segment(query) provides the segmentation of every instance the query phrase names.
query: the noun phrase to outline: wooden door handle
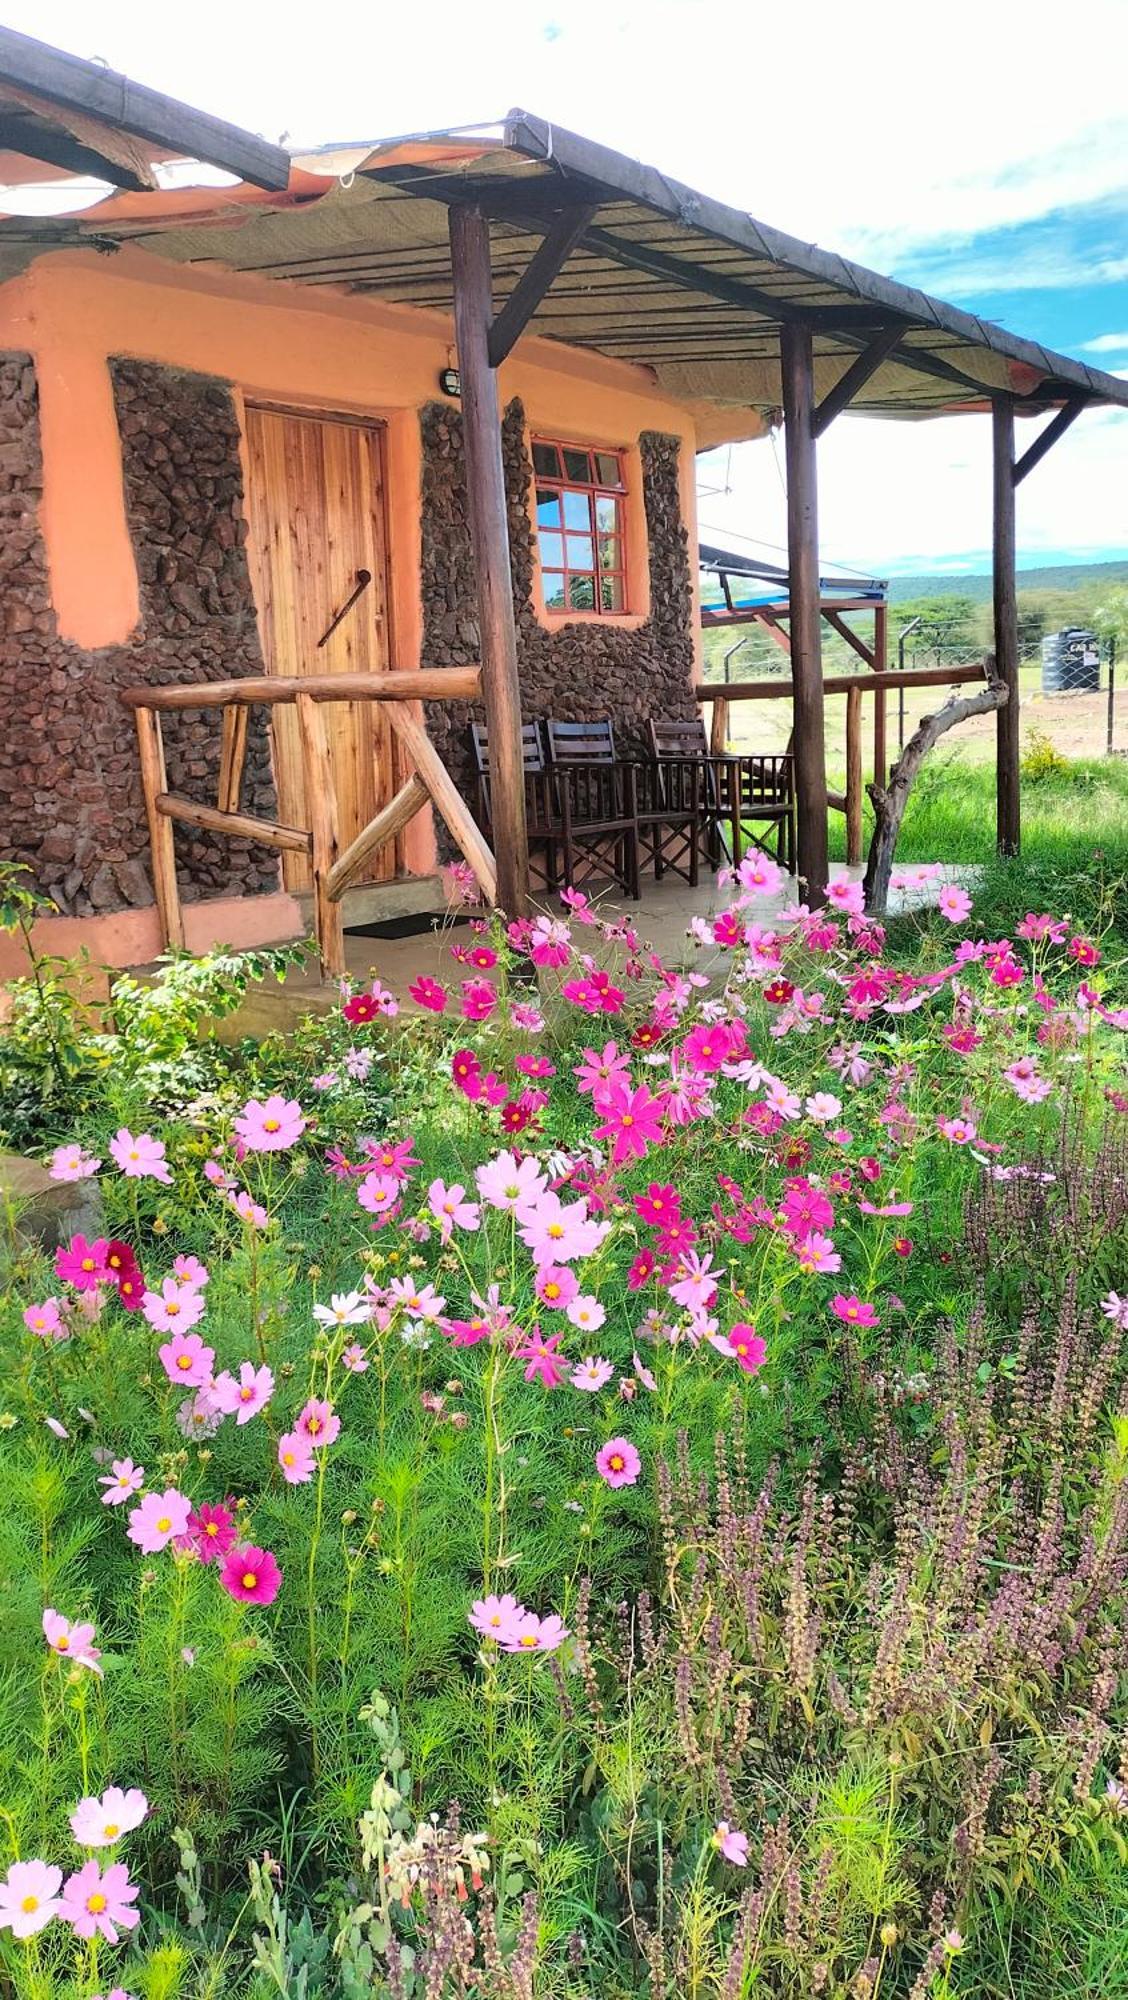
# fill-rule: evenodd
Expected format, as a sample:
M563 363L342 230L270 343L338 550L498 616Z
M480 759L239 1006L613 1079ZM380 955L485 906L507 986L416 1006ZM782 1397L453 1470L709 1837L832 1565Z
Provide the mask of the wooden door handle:
M317 643L317 650L322 649L335 631L372 582L372 573L366 569L361 568L355 572L356 580L353 590L332 619Z

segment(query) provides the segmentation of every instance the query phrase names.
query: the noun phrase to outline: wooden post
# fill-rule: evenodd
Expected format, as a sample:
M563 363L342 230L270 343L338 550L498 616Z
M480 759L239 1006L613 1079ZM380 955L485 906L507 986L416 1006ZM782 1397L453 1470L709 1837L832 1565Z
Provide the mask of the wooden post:
M1008 700L997 710L997 847L1002 855L1018 855L1020 848L1021 822L1019 765L1020 761L1019 654L1016 582L1016 544L1013 405L1007 397L997 397L992 403L993 471L993 572L994 650L997 674L1007 689Z
M728 750L728 702L724 695L719 693L713 696L710 735L710 754L722 757Z
M862 858L863 796L863 770L861 728L862 694L860 688L852 688L847 692L846 729L846 788L845 795L847 862L849 866L858 866ZM874 697L879 703L884 697L880 694Z
M343 921L340 905L328 894L329 877L337 856L336 806L324 711L312 697L299 693L295 699L302 754L304 786L312 840L314 928L323 973L341 977L346 969Z
M225 812L239 812L242 780L246 754L249 713L247 707L242 705L229 705L222 710L220 768L217 803L218 809Z
M150 836L155 897L160 919L163 942L166 949L184 949L185 935L177 883L173 827L171 821L158 810L156 800L166 791L167 783L160 717L153 709L139 706L135 711L144 801Z
M477 207L454 205L449 220L455 328L461 384L469 523L476 575L481 646L482 687L489 731L492 817L497 867L497 899L510 919L524 916L528 908L529 875L520 697L497 380L489 358L492 306L489 223Z
M781 366L786 450L790 632L793 685L793 746L796 798L797 868L803 898L812 909L825 903L828 878L827 798L817 514L817 471L813 416L813 343L810 328L788 323L781 330Z
M883 788L887 781L887 695L883 686L875 692L873 732L874 764L874 782ZM874 607L874 623L873 666L876 673L884 674L887 668L888 646L888 605L884 601Z

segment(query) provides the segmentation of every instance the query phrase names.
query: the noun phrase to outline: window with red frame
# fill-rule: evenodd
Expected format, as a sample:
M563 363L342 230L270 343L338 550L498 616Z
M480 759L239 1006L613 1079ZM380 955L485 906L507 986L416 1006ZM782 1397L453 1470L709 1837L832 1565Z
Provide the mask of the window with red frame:
M627 609L624 519L625 485L621 452L535 439L532 446L539 550L546 611L573 613L622 613Z

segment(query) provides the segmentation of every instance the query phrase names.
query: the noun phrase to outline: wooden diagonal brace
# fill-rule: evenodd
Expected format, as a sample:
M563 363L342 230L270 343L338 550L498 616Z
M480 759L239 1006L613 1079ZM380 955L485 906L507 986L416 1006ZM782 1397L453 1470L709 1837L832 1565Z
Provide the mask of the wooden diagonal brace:
M1013 483L1016 487L1039 462L1072 424L1088 403L1089 398L1081 393L1070 398L1059 410L1013 466Z
M844 410L903 338L906 328L899 325L884 330L862 351L818 406L813 416L812 427L815 437L820 436L834 419Z
M594 204L565 209L552 224L519 280L493 321L488 340L489 364L495 370L504 361L588 227L596 211Z

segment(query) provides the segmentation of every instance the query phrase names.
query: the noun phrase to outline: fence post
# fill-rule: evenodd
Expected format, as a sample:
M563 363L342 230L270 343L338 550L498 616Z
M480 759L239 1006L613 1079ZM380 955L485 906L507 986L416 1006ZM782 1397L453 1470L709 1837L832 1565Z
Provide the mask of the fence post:
M1115 636L1110 636L1108 644L1108 685L1107 708L1107 733L1106 754L1112 757L1114 748L1115 684L1116 642Z

